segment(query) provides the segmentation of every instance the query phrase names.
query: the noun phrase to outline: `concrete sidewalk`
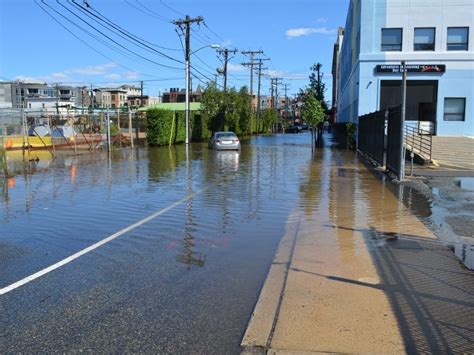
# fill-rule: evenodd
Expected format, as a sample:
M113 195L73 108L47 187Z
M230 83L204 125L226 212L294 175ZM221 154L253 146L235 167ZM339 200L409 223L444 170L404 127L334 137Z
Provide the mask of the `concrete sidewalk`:
M437 164L443 167L458 169L465 169L474 170L474 138L466 137L446 137L432 136L432 160Z
M474 274L463 268L450 250L437 240L421 221L411 213L387 186L376 178L361 164L340 167L335 163L320 173L322 185L319 193L302 201L302 209L294 212L287 225L287 232L280 245L242 341L245 352L292 353L322 352L363 353L401 353L405 352L456 353L474 353ZM326 159L337 163L337 155Z

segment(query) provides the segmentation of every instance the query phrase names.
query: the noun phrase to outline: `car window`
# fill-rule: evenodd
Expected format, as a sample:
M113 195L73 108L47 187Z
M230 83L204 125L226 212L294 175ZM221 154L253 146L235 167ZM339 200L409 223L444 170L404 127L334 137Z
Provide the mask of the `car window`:
M236 137L237 136L233 133L228 132L224 133L216 134L216 138L220 139L225 138L235 139Z

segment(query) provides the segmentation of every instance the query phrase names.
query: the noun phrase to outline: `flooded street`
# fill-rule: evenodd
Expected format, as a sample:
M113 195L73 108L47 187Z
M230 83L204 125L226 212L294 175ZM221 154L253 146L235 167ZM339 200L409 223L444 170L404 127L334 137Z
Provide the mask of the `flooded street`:
M437 319L434 308L455 306L455 311L467 314L466 323L457 330L444 325L458 346L472 329L472 302L461 301L466 294L473 294L473 281L460 271L456 277L468 279L463 288L448 287L428 305L421 299L429 284L410 299L418 306L407 305L394 286L401 278L416 288L418 276L404 272L405 266L424 274L423 266L417 265L416 252L420 240L427 241L442 258L450 258L438 249L433 235L421 221L430 215L429 203L413 191L397 187L368 169L353 152L337 149L328 145L312 154L309 133L254 138L244 143L240 152L217 152L208 150L206 144L193 144L187 154L184 146L114 151L110 160L106 154L85 155L51 160L40 156L31 173L24 173L21 163L14 168L16 175L4 181L0 214L0 349L7 351L181 352L238 353L240 344L281 240L298 224L302 243L293 249L299 259L292 265L296 276L287 282L320 289L321 299L314 303L321 325L314 340L340 343L326 325L350 312L342 295L367 302L365 311L356 311L346 327L353 329L379 312L387 314L386 319L362 336L369 339L387 324L397 331L379 332L379 336L394 340L388 349L437 350L429 344L421 343L406 332L412 327L427 337L441 337L440 323L428 330L421 317ZM304 341L290 332L299 326L291 323L275 326L273 344ZM281 315L295 315L303 309L285 301L281 306ZM402 264L397 264L397 253L404 248L414 251ZM401 238L394 251L385 246L394 238ZM361 337L358 333L350 333L345 342ZM377 350L372 348L354 347L352 351ZM317 281L307 277L312 273L320 275ZM324 297L338 301L328 305ZM440 280L446 271L439 267ZM414 313L408 321L404 312ZM391 263L399 268L392 274ZM335 282L349 287L333 287ZM434 258L429 268L437 267Z

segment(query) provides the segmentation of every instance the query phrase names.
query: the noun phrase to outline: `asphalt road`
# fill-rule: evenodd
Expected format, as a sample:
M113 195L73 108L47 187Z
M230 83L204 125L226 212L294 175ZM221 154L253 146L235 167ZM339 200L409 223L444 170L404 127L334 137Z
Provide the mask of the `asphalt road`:
M203 145L193 145L187 155L183 146L115 152L111 161L104 155L91 155L40 162L26 173L21 164L15 168L16 176L6 184L2 195L0 247L0 351L5 352L69 352L74 351L113 352L157 352L238 353L241 339L291 212L296 207L308 181L308 168L312 164L309 134L256 138L243 144L241 152L212 152Z

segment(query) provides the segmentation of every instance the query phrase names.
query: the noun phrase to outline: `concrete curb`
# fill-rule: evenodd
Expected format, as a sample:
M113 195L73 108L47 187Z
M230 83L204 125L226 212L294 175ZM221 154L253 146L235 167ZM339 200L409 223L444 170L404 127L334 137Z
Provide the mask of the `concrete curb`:
M241 345L244 349L244 353L256 353L258 349L262 350L268 348L278 315L279 310L293 251L297 237L299 226L299 218L298 221L288 224L285 236L281 240L266 279L242 340Z
M441 162L443 163L437 162L439 167L441 167L458 170L472 170L474 169L474 165L473 167L469 167L463 166L447 163Z

